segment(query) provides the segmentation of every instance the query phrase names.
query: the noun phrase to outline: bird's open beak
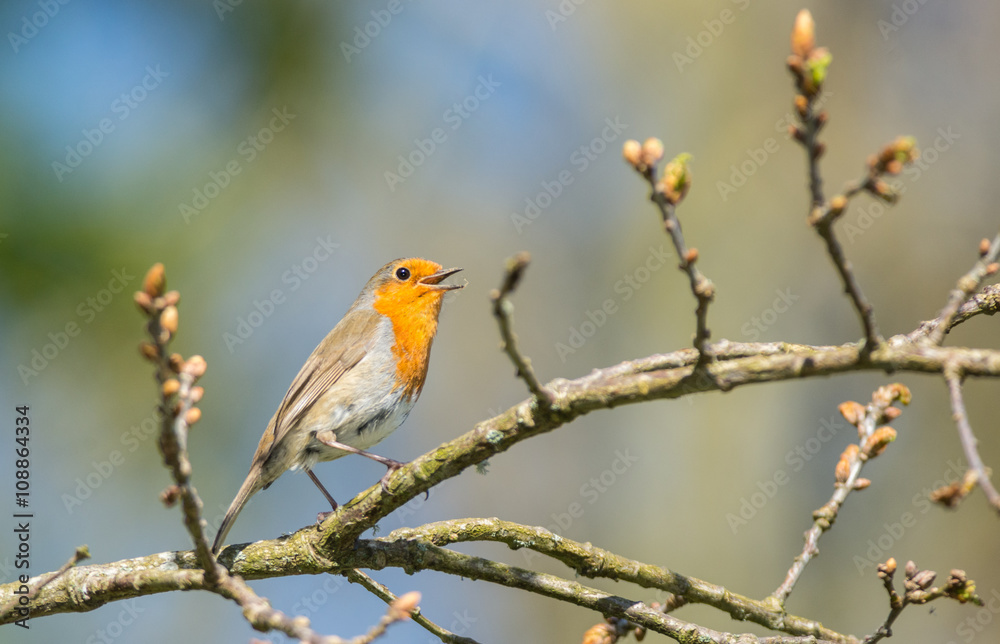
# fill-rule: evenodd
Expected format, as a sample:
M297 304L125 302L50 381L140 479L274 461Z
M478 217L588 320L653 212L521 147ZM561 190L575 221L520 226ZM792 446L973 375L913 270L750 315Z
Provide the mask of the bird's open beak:
M452 268L448 269L443 269L419 280L420 284L432 287L435 290L440 290L444 291L464 288L464 284L439 284L446 278L462 270L461 268Z

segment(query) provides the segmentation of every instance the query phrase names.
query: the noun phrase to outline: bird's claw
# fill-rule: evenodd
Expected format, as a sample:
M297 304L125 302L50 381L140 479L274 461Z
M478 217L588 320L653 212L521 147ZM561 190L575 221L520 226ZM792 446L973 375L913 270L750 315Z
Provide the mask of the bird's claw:
M408 464L407 463L386 459L388 462L382 463L387 466L387 471L380 480L380 484L383 492L390 495L393 493L389 490L388 481L392 474L397 470Z
M327 518L333 514L336 510L336 508L330 511L325 511L317 513L316 518L316 523L317 527Z

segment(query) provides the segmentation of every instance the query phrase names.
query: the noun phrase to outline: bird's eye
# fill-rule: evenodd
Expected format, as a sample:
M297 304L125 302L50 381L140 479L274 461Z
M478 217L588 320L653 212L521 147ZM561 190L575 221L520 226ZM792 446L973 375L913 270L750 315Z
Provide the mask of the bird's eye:
M411 274L409 270L405 267L401 267L396 270L395 275L399 280L404 281L408 280Z

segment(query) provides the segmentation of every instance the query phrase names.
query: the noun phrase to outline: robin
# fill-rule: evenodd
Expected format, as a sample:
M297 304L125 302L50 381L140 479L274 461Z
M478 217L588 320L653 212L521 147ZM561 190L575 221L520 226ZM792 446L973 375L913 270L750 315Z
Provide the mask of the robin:
M441 283L461 268L444 269L438 264L418 257L391 261L374 274L343 318L314 350L296 376L267 427L253 457L249 473L230 506L215 538L212 552L217 554L234 521L252 495L268 487L287 470L303 469L336 511L338 505L311 470L317 462L337 459L350 453L361 454L389 468L381 480L384 489L389 475L405 464L364 451L382 440L403 423L423 388L444 294L465 285Z

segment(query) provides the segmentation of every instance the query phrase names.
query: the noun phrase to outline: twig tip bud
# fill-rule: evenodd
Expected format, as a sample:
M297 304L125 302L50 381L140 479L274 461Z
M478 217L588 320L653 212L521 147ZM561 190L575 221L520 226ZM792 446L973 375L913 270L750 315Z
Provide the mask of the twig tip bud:
M664 144L659 138L651 137L642 144L640 158L642 164L649 167L653 166L663 158L664 152Z
M623 144L623 157L633 168L638 169L641 162L642 145L636 140L630 139Z
M144 277L143 285L143 289L152 299L162 295L164 291L166 283L165 276L164 265L158 262L152 266Z
M803 60L808 58L815 46L815 23L810 11L807 9L802 9L796 16L791 37L791 46L792 52Z
M422 596L420 592L416 591L410 591L396 598L390 606L390 614L394 620L404 620L409 619L412 614L417 608Z

